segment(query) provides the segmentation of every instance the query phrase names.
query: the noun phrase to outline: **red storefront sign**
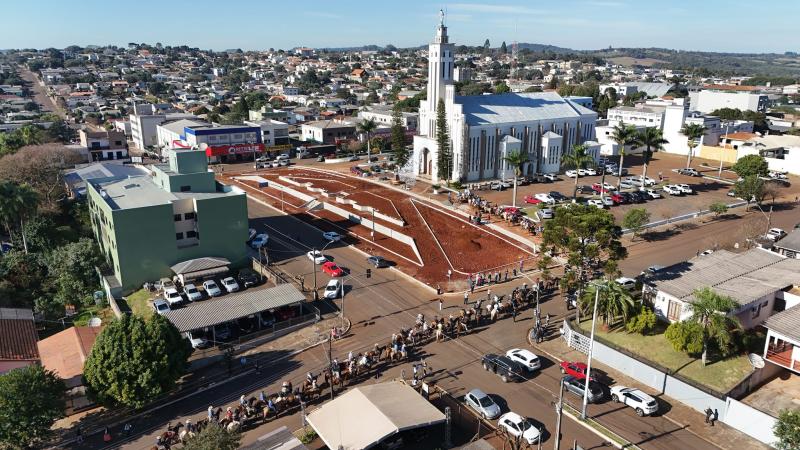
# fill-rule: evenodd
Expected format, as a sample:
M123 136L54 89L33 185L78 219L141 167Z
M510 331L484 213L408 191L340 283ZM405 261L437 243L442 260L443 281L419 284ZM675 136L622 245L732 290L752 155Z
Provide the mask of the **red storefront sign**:
M265 148L263 143L257 143L255 144L240 144L216 146L208 146L206 149L207 156L221 156L239 154L248 154L256 152L263 152Z

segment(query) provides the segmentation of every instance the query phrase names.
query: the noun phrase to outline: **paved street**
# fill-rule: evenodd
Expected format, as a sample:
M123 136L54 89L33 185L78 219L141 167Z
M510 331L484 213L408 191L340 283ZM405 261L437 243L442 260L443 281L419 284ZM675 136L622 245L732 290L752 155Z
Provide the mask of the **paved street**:
M57 105L50 97L46 95L45 87L40 84L36 75L26 69L20 68L20 76L24 79L29 82L34 93L34 99L38 104L42 106L43 111L52 112L63 118L66 118L66 114L64 110Z

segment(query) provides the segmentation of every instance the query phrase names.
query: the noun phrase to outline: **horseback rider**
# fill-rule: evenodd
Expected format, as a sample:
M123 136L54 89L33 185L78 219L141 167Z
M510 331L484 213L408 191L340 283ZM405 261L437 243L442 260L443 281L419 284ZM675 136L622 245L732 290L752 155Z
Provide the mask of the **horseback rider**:
M316 377L314 377L312 372L308 372L307 375L307 381L310 385L314 381Z
M245 406L246 404L246 399L244 394L243 393L240 397L239 402L240 406Z
M265 391L261 390L259 395L259 399L261 402L265 402L266 401L266 397L264 392Z

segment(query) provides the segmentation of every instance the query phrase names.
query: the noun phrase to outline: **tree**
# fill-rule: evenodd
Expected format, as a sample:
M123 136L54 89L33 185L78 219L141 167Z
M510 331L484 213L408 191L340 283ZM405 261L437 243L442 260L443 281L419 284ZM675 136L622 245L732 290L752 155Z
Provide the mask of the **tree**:
M635 307L634 301L629 292L620 284L613 280L604 280L598 285L590 284L583 296L580 299L580 307L583 313L590 314L593 310L596 293L599 289L599 296L597 296L597 312L605 325L611 325L620 317L625 324Z
M634 240L638 236L641 230L650 220L650 212L645 208L633 208L624 215L622 226L633 231Z
M239 448L239 443L241 439L241 433L238 431L228 431L223 427L212 423L195 436L187 439L182 448L184 450L235 450Z
M440 180L449 181L452 175L452 158L444 101L440 98L437 105L436 131L437 151L437 176Z
M775 446L780 450L796 450L800 449L800 410L782 410L779 414L778 418L773 427L773 432L778 441Z
M717 201L712 203L709 207L709 211L713 212L715 214L715 218L719 218L719 216L726 213L728 209L728 207L725 203L720 201Z
M736 317L728 315L737 308L737 304L732 298L718 294L708 287L694 291L694 301L689 304L692 315L690 320L699 324L702 330L701 336L702 340L702 365L706 366L709 344L713 342L722 355L727 355L733 345L733 331L739 329L741 325Z
M392 112L391 139L391 144L395 159L395 163L398 170L406 165L409 158L409 154L406 147L405 130L402 124L402 112L396 103Z
M60 203L66 196L66 190L63 178L63 170L71 167L84 160L78 152L58 144L46 144L34 146L27 146L20 149L15 153L0 158L0 179L13 181L20 185L28 184L38 194L40 201L40 207L45 210L53 211L58 210Z
M104 260L94 240L90 238L81 238L76 242L70 243L57 248L48 257L50 269L49 273L50 279L55 288L54 299L63 305L90 305L93 300L93 293L100 288L95 267L103 266Z
M21 236L25 253L28 253L28 251L25 228L25 222L35 214L39 205L39 196L28 184L18 184L12 181L4 181L0 183L0 217L9 235L17 226Z
M744 177L742 181L737 181L734 187L734 191L737 197L744 199L749 203L752 201L759 203L764 199L765 183L760 177L753 175Z
M489 49L490 47L490 40L487 38L484 43L483 46L484 49Z
M625 124L620 122L613 129L611 139L618 145L619 157L619 169L617 185L617 189L619 190L622 177L623 163L625 152L625 147L629 145L633 149L637 147L640 143L638 139L638 134L636 129L634 126ZM604 183L605 175L605 170L603 170L602 183Z
M594 165L594 158L587 153L588 146L581 144L579 145L574 145L572 152L562 156L562 166L568 169L575 169L576 171ZM575 178L573 193L573 200L576 200L577 195L578 177L577 175Z
M657 320L655 313L650 308L642 307L639 313L626 323L626 331L629 333L636 333L644 335L650 334L655 327Z
M690 168L694 150L697 145L697 140L703 137L708 129L704 126L696 123L685 124L680 133L687 137L687 145L689 149L687 156L687 161L686 168Z
M702 328L698 323L690 321L678 321L669 325L665 332L665 339L670 342L674 350L678 352L683 352L693 356L702 353Z
M506 43L503 41L500 46L499 50L501 54L507 54L508 52Z
M32 365L12 370L0 376L0 448L28 448L40 443L50 435L52 424L58 419L63 417L66 405L64 398L66 387L63 381L53 372L49 371L38 365Z
M494 86L494 90L495 94L500 94L512 92L510 88L505 82L501 81Z
M654 152L662 150L664 145L669 142L664 138L661 129L654 127L646 127L638 133L638 139L641 145L646 149L642 152L643 160L643 169L642 180L646 179L648 166Z
M157 313L146 321L140 316L128 314L108 325L97 338L84 367L84 377L90 389L90 394L100 402L107 405L117 404L137 408L141 407L173 387L177 379L185 373L189 356L191 352L191 345L167 319Z
M377 127L377 123L372 119L366 119L361 122L358 126L359 131L366 134L367 150L368 154L371 154L371 144L370 142L371 134Z
M514 170L513 191L512 206L516 208L517 186L517 181L521 174L521 170L522 164L528 160L527 154L515 150L508 153L506 156L502 157L502 160L508 164Z
M737 160L735 164L732 166L732 170L742 178L750 176L766 176L769 170L768 168L768 164L764 157L754 154L749 154Z

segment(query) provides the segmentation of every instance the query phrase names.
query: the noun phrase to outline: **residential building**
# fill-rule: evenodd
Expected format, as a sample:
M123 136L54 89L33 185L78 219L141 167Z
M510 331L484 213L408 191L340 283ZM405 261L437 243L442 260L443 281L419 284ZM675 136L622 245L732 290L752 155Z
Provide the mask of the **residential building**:
M295 96L300 94L300 90L298 87L288 86L283 86L282 91L283 95L290 95Z
M197 119L197 117L191 114L173 113L165 113L157 114L157 110L156 105L144 104L133 105L134 113L129 116L130 126L130 133L131 139L136 147L141 150L145 150L158 144L157 135L157 126L165 122L186 119Z
M268 106L265 106L258 110L249 110L249 121L255 121L274 120L290 124L296 124L296 115L287 110L279 109L274 109Z
M626 96L630 96L643 91L648 97L662 97L671 89L673 85L668 83L644 82L634 82L629 82L602 84L598 87L601 94L606 92L607 89L612 88L616 91L617 97L621 99Z
M472 78L472 69L468 67L460 66L455 66L453 73L453 77L454 81L462 83L469 82Z
M786 298L781 306L785 308L768 318L763 325L767 329L767 333L763 356L765 361L790 370L796 374L800 374L800 287L795 287L785 293Z
M561 167L561 156L574 145L593 139L597 113L552 92L518 94L512 93L494 95L456 96L453 76L455 57L455 45L450 42L444 22L440 21L433 41L429 46L427 99L420 104L419 133L414 139L412 160L415 174L435 182L439 181L438 158L438 146L435 135L438 103L443 100L451 144L453 165L445 176L450 179L469 181L497 178L509 168L502 158L511 152L518 151L527 154L528 160L522 167L522 174L557 173Z
M774 251L788 258L800 259L800 228L794 228L788 235L776 242L773 246L773 251Z
M128 149L127 140L124 133L117 131L88 131L82 128L79 132L80 145L88 149L90 156L90 161L99 161L121 159L128 159Z
M393 113L392 106L388 105L371 105L373 106L368 106L358 113L359 119L364 120L372 119L380 126L390 127L392 124L392 119ZM417 130L419 114L408 112L401 112L401 123L406 130Z
M692 109L707 114L718 109L727 108L738 109L743 111L766 112L769 105L769 99L767 95L763 94L748 92L731 92L705 89L698 92L690 92L690 102Z
M32 310L15 308L0 308L0 375L14 369L36 364L40 361L39 354L37 347L38 338Z
M226 258L234 264L243 262L247 258L248 219L245 193L238 188L224 185L216 181L213 171L208 171L208 161L205 151L192 149L175 149L167 152L169 163L150 165L151 174L146 176L94 178L87 181L89 208L93 231L115 279L125 293L140 288L144 282L171 275L170 267L182 261L209 256Z
M148 171L140 165L126 164L119 160L115 161L106 161L77 165L72 169L64 171L64 181L66 185L69 196L74 199L84 199L86 196L86 181L93 178L140 176L147 175Z
M69 389L82 385L82 377L84 364L89 355L97 337L104 327L72 326L60 332L41 340L37 344L42 366L46 369L52 371L62 379Z
M797 175L800 175L800 136L786 135L766 135L752 138L739 146L737 154L737 159L750 154L756 154L764 157L768 165L769 170L784 172Z
M332 120L324 120L308 122L301 124L301 141L329 144L336 144L340 141L354 138L356 134L356 126L349 122L334 119Z

